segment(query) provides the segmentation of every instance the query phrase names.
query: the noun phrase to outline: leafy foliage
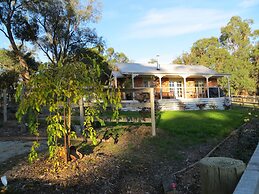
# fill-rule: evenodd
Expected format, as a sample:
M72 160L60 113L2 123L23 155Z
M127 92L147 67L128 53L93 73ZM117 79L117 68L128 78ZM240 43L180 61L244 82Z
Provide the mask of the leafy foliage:
M18 80L18 70L19 68L18 61L15 60L15 57L14 57L12 52L3 49L1 50L0 51L0 89L9 89L14 90L16 84Z
M116 69L115 64L116 63L128 63L130 61L128 57L127 57L125 53L121 52L115 52L114 48L111 47L107 49L106 48L104 56L107 60L111 68L112 69Z
M48 136L48 142L50 158L54 159L58 146L58 139L63 138L67 141L72 134L71 127L71 110L72 104L77 104L80 99L84 97L86 102L89 104L86 110L85 123L88 136L92 139L93 143L97 143L96 141L95 132L92 126L93 120L101 120L98 115L100 114L100 110L105 110L110 105L115 110L115 114L118 114L118 104L120 100L119 92L117 92L112 88L105 88L105 85L101 81L101 72L100 65L93 59L90 64L81 62L70 64L72 65L58 66L52 65L48 67L41 65L37 74L33 75L27 85L29 89L26 94L26 98L22 99L19 109L17 113L17 116L20 120L25 113L30 112L31 117L29 127L32 132L37 135L37 131L38 123L36 117L41 111L43 107L47 106L50 113L46 120L48 124L47 130ZM68 140L68 146L71 144Z
M38 147L39 149L40 144L36 141L34 141L32 146L31 149L28 159L30 163L31 163L38 158L38 154L36 150Z
M220 73L231 73L231 81L230 83L232 91L233 91L237 94L244 92L253 93L256 91L256 87L258 87L258 68L259 64L257 59L258 57L257 46L258 48L258 37L257 30L253 31L251 30L252 20L242 20L239 16L235 16L230 19L227 25L221 28L221 34L219 38L215 37L201 39L195 42L192 47L190 53L184 53L172 62L183 64L198 64L203 65L215 70ZM222 79L220 84L226 88L227 86L227 80Z

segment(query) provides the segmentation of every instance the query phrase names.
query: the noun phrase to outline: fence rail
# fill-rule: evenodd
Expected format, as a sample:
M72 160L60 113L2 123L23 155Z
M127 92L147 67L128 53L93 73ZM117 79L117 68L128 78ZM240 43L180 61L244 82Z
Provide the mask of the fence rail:
M238 96L232 96L232 102L235 103L242 105L242 106L247 105L252 105L259 106L259 96L242 96L238 95L240 96L236 95Z

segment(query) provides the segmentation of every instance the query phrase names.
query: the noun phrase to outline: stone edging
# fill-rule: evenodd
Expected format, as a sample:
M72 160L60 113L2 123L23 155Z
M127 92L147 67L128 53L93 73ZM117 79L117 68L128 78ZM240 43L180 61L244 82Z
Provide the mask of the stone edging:
M248 164L246 169L241 178L233 194L258 194L259 192L259 144L258 144Z

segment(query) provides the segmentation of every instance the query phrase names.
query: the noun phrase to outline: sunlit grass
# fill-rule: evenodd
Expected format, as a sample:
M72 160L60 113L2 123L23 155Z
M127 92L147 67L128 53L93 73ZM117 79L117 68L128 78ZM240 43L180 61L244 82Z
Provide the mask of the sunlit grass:
M234 108L230 110L217 110L195 111L171 111L161 112L161 117L159 121L158 127L167 131L171 135L177 137L183 143L189 144L205 142L209 141L212 139L219 139L224 137L228 135L233 130L243 124L245 119L252 117L254 113L251 109L243 108ZM251 115L247 113L252 113Z

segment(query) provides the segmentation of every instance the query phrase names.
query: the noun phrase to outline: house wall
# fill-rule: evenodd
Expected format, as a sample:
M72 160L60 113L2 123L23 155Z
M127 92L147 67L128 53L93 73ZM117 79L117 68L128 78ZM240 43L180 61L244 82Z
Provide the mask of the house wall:
M137 87L143 87L144 86L143 82L143 78L142 78L138 76L134 78L134 86Z
M186 87L187 85L186 92L186 97L189 98L206 97L206 79L204 78L187 78L186 81ZM175 98L173 93L171 91L170 93L169 82L170 80L179 81L180 79L183 83L183 78L172 78L164 77L163 76L161 86L162 84L162 94L163 98ZM149 80L151 81L153 79L146 77L144 78L140 76L138 76L134 78L134 86L137 87L144 87L144 80ZM198 81L202 81L204 84L204 92L203 96L197 96L196 90L195 87L195 83ZM155 85L155 90L156 98L160 98L160 86L159 79L156 79L153 84ZM214 87L218 86L217 79L215 78L210 78L208 83L209 87ZM119 82L123 81L118 79L118 85L122 85ZM129 82L131 81L131 77L128 81ZM131 86L131 83L128 84Z
M169 92L169 80L176 80L174 81L182 80L183 82L183 79L177 78L162 78L162 84L163 92ZM187 78L186 81L187 81L186 83L187 87L195 87L195 82L198 81L203 81L205 86L206 84L206 79L204 78ZM138 76L134 78L134 81L135 87L144 87L144 82L143 84L144 79L142 77ZM211 78L213 79L209 79L209 87L214 87L218 86L217 79L215 78ZM156 87L159 88L159 81L156 81L155 84Z
M199 79L191 78L187 78L186 81L186 88L187 86L186 90L186 94L187 96L185 97L189 98L193 98L197 97L195 95L195 82Z

